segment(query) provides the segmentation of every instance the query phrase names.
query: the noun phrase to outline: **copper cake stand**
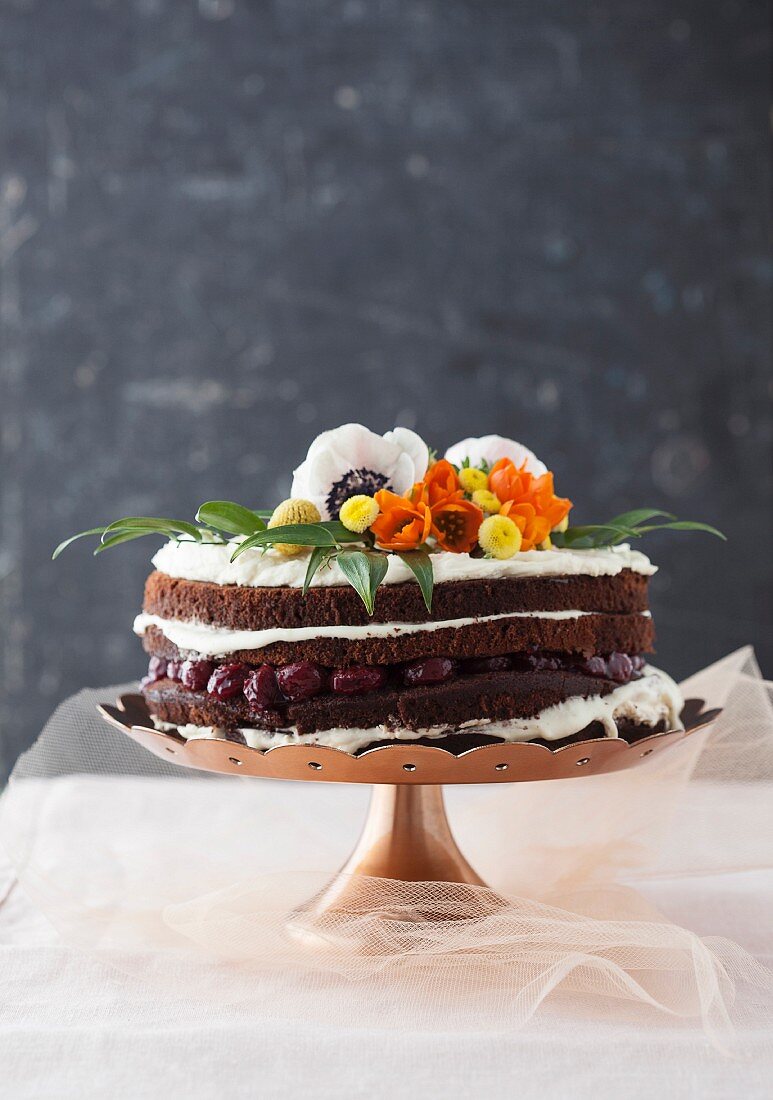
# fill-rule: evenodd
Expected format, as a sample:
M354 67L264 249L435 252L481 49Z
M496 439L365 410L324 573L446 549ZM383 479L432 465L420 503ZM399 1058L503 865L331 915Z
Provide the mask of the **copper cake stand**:
M277 779L372 784L373 790L367 821L354 851L330 884L304 907L304 918L324 921L324 914L357 904L357 875L416 882L439 881L486 885L459 851L445 814L442 784L513 783L596 775L628 769L684 740L711 722L719 711L706 711L702 700L688 699L681 716L684 728L655 734L630 744L621 739L598 738L552 750L530 743L501 743L473 748L457 756L444 749L406 742L365 750L357 756L326 746L291 745L259 751L224 739L184 739L176 732L155 729L141 694L122 695L115 706L105 704L97 708L108 722L161 759L186 767L213 773ZM443 914L423 914L437 920Z

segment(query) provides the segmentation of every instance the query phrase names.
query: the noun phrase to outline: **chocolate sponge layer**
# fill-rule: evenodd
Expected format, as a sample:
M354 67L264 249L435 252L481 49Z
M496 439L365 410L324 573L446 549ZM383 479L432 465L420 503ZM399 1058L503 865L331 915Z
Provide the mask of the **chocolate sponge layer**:
M433 655L464 658L527 652L532 649L589 656L614 652L633 653L651 653L654 637L652 618L638 614L587 614L574 619L515 618L490 620L458 627L423 631L396 637L362 639L318 638L297 642L277 642L257 650L241 650L229 655L233 660L280 665L302 660L312 661L328 667L342 667L365 664L394 664ZM143 645L147 652L156 656L171 658L189 655L188 651L182 652L167 639L159 627L150 626L143 637Z
M224 585L174 578L156 571L150 574L145 585L144 611L164 618L193 621L235 629L254 630L339 624L366 625L372 622L426 622L496 614L509 611L550 611L575 610L628 614L647 610L647 577L625 569L616 576L585 576L457 581L436 584L431 615L427 610L416 582L380 586L377 594L373 617L369 616L359 596L349 585L311 588L304 597L299 588L267 588Z

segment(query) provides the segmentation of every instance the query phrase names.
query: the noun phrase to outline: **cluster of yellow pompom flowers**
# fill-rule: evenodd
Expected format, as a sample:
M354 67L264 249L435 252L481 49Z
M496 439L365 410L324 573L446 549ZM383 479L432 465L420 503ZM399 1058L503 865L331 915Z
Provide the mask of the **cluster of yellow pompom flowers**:
M499 514L502 508L502 503L497 496L489 487L489 477L485 470L472 467L462 467L459 472L459 481L462 486L471 496L472 500L487 516L478 530L478 544L488 557L503 560L513 557L521 548L523 540L521 532L515 522L507 516Z

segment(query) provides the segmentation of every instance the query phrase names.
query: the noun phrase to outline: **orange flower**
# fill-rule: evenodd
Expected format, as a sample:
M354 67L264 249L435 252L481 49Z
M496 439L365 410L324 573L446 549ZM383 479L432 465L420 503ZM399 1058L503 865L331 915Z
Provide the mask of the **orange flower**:
M421 499L414 501L384 489L375 493L375 499L379 506L380 513L370 528L374 535L379 546L385 549L398 551L414 549L424 543L431 532L432 520L431 512L426 502Z
M481 509L465 498L455 468L444 459L433 464L422 482L416 483L408 495L411 504L416 508L422 503L429 507L431 515L431 533L442 550L456 553L469 552L475 544L479 527L484 517Z
M426 498L430 506L434 506L447 499L454 497L460 499L463 495L456 471L452 465L446 459L441 459L433 464L427 472L423 482L414 486L414 492L422 486L422 493Z
M527 504L531 506L536 516L547 521L546 535L534 542L541 542L568 514L573 504L569 499L555 497L553 475L550 471L537 477L526 470L525 465L517 469L511 459L504 458L495 463L489 474L489 487L503 504L522 505ZM503 509L500 514L510 514L513 519L512 510L508 513ZM538 529L542 529L544 525L540 524Z
M539 515L533 505L527 502L519 503L508 501L503 504L499 514L510 518L515 523L522 535L521 551L532 550L548 537L552 529L550 521L547 517Z
M457 553L469 553L477 541L478 531L485 515L478 506L466 500L460 492L442 500L431 508L432 525L431 532L442 550Z

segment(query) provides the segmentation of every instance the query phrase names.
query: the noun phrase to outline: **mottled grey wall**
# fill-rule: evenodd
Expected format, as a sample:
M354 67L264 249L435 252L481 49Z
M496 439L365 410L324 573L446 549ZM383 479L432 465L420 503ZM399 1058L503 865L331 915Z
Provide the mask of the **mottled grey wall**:
M0 571L3 658L0 763L9 764L59 699L80 687L132 678L144 663L130 629L152 546L140 542L93 560L82 545L52 566L50 547L67 533L127 513L190 514L201 500L223 496L266 505L286 493L289 472L316 431L353 418L383 430L397 422L416 427L440 448L463 435L494 431L521 438L551 462L579 517L602 518L626 506L653 503L720 524L733 536L729 545L683 534L651 540L662 569L653 587L662 663L680 675L751 640L772 667L769 616L771 455L766 313L771 270L765 253L767 65L767 4L741 1L473 0L0 0L0 257L2 484Z

